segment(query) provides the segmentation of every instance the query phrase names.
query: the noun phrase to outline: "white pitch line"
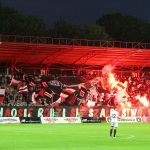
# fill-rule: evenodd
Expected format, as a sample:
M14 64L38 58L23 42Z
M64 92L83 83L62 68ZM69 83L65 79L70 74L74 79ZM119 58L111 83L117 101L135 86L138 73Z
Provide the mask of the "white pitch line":
M135 137L134 135L129 135L131 136L127 137L127 139L131 139Z

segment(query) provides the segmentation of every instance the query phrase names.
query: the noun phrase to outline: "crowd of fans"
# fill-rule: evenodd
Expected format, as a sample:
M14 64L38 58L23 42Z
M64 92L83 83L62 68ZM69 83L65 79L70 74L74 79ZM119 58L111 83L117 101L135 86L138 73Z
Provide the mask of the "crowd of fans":
M96 106L101 106L105 105L107 106L122 105L123 107L140 106L148 106L150 101L150 72L146 71L148 72L143 72L139 75L132 72L118 73L115 74L115 77L118 82L123 83L127 82L127 87L124 87L120 90L114 88L108 90L103 86L101 81L103 77L94 75L94 76L85 75L83 76L76 75L72 76L63 75L54 75L50 74L46 76L46 75L27 73L21 73L17 72L12 75L8 74L0 74L0 89L4 89L5 93L1 93L1 100L0 105L11 106L53 106L53 107L61 105L67 105L71 106L76 105L81 105L89 107ZM141 99L144 97L146 99Z

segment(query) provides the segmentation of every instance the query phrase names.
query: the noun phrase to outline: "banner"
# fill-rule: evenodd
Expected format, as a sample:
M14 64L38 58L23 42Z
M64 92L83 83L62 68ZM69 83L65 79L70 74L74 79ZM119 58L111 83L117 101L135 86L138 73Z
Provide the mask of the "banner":
M41 123L41 118L39 117L21 117L20 119L20 123Z
M141 117L123 117L117 120L119 121L117 122L122 123L130 123L143 122ZM110 117L106 117L106 122L109 123L110 121Z
M102 118L109 117L112 108L108 107L86 107L82 106L78 107L77 106L69 107L64 107L62 106L54 108L52 107L37 106L39 107L33 106L24 107L22 106L1 106L0 109L0 117L34 117L57 117L78 117L78 116L86 118L98 118L98 117ZM150 117L150 107L140 107L138 108L118 108L119 116L122 117L140 117L138 116L145 117ZM144 119L147 120L149 119Z
M83 117L81 119L83 124L84 123L100 123L101 122L101 118L99 117L95 118L91 117Z
M150 116L147 117L143 116L142 119L143 122L150 122Z
M0 124L10 123L11 124L16 123L14 124L19 123L20 123L19 117L0 117Z
M81 123L81 121L80 117L41 117L41 123L44 124L55 123L53 124L58 123Z

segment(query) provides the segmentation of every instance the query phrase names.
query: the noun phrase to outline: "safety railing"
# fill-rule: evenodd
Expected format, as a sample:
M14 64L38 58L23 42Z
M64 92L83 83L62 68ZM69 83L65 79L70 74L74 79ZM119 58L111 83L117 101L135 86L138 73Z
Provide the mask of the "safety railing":
M106 47L128 48L145 49L150 49L150 43L132 42L113 41L103 40L95 40L81 39L77 39L61 38L43 37L28 36L10 35L6 35L0 34L0 42L18 42L25 43L48 44L66 45L79 46L91 46L102 47Z

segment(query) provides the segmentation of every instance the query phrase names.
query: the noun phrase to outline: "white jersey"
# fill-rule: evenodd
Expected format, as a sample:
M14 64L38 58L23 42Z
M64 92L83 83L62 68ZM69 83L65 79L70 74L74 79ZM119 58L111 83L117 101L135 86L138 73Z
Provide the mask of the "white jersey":
M114 127L118 127L118 112L116 110L112 110L114 111L111 111L110 116L111 122L111 126Z
M112 110L110 114L111 122L118 122L118 112L116 110Z

